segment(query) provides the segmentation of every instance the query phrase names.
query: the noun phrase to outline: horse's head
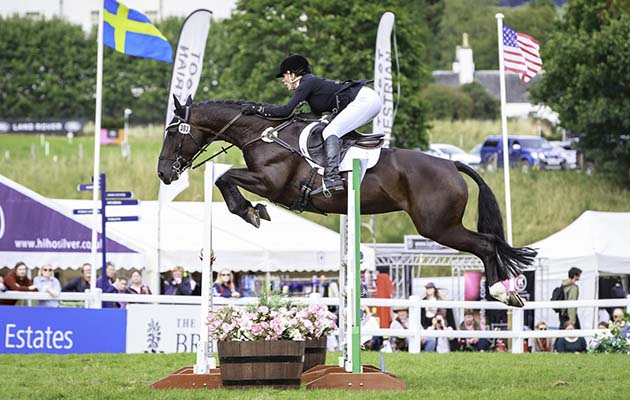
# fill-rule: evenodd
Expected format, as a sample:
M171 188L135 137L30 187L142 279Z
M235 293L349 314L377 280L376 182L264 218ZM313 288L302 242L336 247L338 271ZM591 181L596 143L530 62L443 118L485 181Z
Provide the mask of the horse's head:
M191 166L195 156L205 148L206 140L198 129L191 123L192 115L192 98L189 96L185 104L181 105L176 96L173 96L175 105L174 116L170 123L166 128L162 149L159 157L158 170L158 176L165 184L169 184L173 181L177 180L182 172Z

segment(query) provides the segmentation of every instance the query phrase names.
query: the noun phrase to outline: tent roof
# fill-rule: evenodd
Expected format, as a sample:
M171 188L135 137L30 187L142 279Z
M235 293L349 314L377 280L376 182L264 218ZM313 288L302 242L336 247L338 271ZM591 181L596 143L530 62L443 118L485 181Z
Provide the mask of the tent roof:
M562 230L530 246L538 249L540 257L551 259L577 259L587 257L594 257L600 261L595 266L599 272L619 272L625 266L625 274L630 270L630 247L627 240L630 236L630 212L608 212L586 211L572 223Z
M233 271L288 271L334 271L339 269L339 253L340 239L338 233L308 220L282 208L265 203L272 221L261 221L261 227L257 229L230 212L223 202L214 202L212 210L212 243L216 256L215 269L227 268ZM161 271L166 271L178 264L191 271L201 271L200 253L203 245L204 202L172 202L163 208L162 215ZM108 215L140 215L140 221L108 224L108 232L116 233L148 253L157 253L158 201L144 201L138 206L108 208ZM374 269L374 250L362 245L365 268ZM85 207L86 200L56 200L68 209ZM80 215L81 219L90 217Z

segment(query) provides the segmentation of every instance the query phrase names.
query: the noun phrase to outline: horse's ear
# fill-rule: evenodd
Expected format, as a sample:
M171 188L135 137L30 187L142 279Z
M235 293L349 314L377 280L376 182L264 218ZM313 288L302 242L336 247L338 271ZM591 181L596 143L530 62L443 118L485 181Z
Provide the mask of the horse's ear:
M186 101L186 106L191 106L193 104L193 100L191 96L192 95L189 95Z
M176 112L181 112L183 108L179 101L177 96L174 93L173 95L175 110L176 115L178 113Z

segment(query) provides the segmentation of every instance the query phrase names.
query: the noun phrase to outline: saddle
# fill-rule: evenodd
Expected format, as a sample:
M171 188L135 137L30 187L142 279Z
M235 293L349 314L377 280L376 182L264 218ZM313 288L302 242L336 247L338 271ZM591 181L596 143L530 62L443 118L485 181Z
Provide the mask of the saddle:
M354 147L367 150L376 149L380 148L384 143L385 134L364 134L354 130L342 136L340 143L340 154L339 159L343 160L348 150ZM324 154L322 131L326 128L326 123L319 123L311 128L310 132L306 132L306 128L303 133L308 135L306 146L308 153L313 162L320 166L324 166L324 162L325 152Z

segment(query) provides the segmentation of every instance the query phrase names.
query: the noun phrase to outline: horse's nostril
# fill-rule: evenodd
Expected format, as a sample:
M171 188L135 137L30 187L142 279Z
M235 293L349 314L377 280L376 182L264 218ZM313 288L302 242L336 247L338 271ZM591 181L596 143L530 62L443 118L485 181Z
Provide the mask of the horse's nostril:
M164 175L162 171L158 171L158 176L159 178L163 178Z

